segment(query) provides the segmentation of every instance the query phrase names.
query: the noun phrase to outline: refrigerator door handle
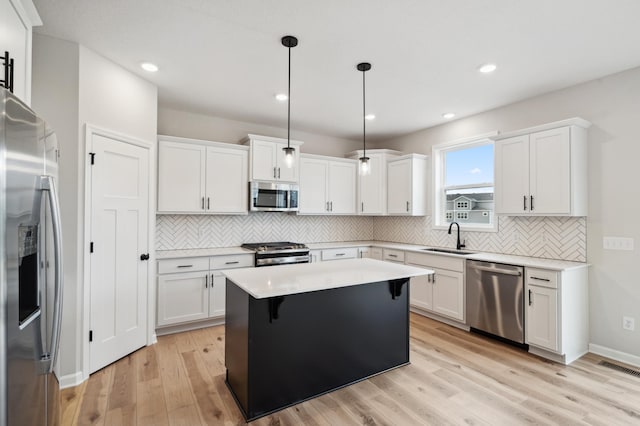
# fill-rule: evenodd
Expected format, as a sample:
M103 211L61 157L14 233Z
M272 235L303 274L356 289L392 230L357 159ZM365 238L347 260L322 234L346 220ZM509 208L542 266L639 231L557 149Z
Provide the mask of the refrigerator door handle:
M54 178L50 176L45 175L40 177L40 191L47 191L51 215L51 219L53 235L53 241L55 257L55 280L54 295L53 328L51 334L51 341L47 348L46 355L49 359L49 373L53 372L58 353L60 337L62 306L63 290L62 236L60 222L60 211L58 198Z

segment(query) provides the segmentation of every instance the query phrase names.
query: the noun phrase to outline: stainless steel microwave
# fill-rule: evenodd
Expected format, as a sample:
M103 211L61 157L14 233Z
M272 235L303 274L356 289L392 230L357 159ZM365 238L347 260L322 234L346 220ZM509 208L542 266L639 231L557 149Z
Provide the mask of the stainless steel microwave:
M298 196L299 188L298 184L281 183L258 181L249 182L249 211L264 211L279 212L298 211Z

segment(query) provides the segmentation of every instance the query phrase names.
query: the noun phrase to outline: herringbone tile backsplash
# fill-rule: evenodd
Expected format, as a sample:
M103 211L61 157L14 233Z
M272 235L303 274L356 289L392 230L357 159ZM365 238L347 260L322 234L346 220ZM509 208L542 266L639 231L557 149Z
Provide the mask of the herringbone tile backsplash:
M252 213L245 216L165 215L157 215L156 238L156 250L225 247L238 246L245 242L292 241L308 243L340 241L373 240L399 242L441 247L455 247L455 235L448 235L446 230L432 229L432 217L377 217L339 216L300 216L278 213ZM499 232L462 232L460 237L466 239L467 250L472 250L576 261L586 261L586 218L548 217L513 217L499 216Z
M373 240L373 218L354 216L299 216L281 213L258 212L243 216L168 215L158 215L156 227L156 250L225 247L239 246L243 243L278 241L289 241L309 243L318 242Z
M498 232L461 232L461 239L466 239L466 249L479 251L576 261L586 261L586 219L582 217L516 217L498 216ZM373 240L413 243L439 247L456 247L456 234L448 235L447 230L432 229L432 217L375 217L374 222Z

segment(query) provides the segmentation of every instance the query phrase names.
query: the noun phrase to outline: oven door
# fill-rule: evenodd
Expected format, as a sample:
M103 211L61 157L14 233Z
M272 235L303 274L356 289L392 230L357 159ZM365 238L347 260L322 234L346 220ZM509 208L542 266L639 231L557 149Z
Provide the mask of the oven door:
M267 182L250 182L250 192L249 209L252 211L297 211L297 197L298 189L297 185L289 184L283 184Z

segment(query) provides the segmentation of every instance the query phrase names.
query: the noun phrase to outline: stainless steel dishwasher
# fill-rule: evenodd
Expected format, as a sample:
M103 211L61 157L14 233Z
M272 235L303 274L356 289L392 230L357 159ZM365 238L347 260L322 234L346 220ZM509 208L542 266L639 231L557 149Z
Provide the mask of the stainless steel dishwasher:
M473 329L486 332L524 345L524 292L523 267L519 266L479 261L466 260L466 316L468 325Z

